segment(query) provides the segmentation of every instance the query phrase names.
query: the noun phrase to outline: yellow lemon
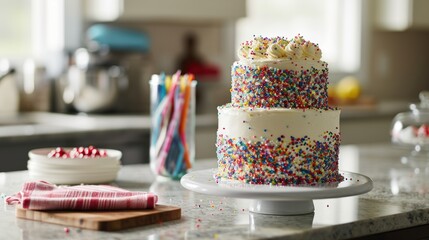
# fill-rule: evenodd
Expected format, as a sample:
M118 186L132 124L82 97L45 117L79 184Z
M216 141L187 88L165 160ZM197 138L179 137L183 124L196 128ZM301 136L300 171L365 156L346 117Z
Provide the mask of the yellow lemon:
M328 97L333 98L337 97L336 96L336 86L331 84L331 85L328 86Z
M343 100L354 100L358 99L361 93L361 86L358 79L357 78L352 76L348 76L340 80L336 86L335 91L336 98L337 97Z

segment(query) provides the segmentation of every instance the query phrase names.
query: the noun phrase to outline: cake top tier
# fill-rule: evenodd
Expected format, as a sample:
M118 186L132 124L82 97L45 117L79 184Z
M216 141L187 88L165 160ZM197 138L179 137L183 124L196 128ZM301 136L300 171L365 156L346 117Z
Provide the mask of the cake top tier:
M253 40L247 41L242 43L238 53L240 60L309 60L313 60L317 61L321 59L322 53L318 45L312 42L305 40L300 34L290 39L283 37L274 37L272 38L259 36L259 37L254 36Z
M232 81L231 86L231 103L233 107L271 108L295 108L304 109L308 108L325 109L329 109L327 93L328 79L329 70L326 62L320 60L322 55L318 45L305 40L302 36L298 35L291 39L287 39L283 37L268 38L266 37L254 37L253 40L243 42L239 51L240 60L235 62L232 66L231 77Z

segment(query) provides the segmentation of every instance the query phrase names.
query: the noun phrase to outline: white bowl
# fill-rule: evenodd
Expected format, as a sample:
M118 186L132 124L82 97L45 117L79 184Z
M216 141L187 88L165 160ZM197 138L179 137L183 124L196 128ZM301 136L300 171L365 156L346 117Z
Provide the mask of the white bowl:
M38 161L33 160L29 160L27 163L27 167L29 171L44 171L67 174L68 173L90 173L111 172L115 172L119 171L120 167L120 164L114 164L116 165L108 164L110 165L105 164L98 166L94 165L90 166L86 165L75 165L65 166L50 164L41 163Z
M47 164L66 165L101 165L106 163L109 161L119 161L122 156L122 152L117 150L109 149L99 149L106 151L107 155L106 157L74 158L64 158L48 157L48 154L56 148L41 148L39 149L34 149L29 152L28 155L30 159L42 162ZM71 151L71 148L63 148L67 151Z
M98 160L89 159L85 161L78 161L66 160L53 158L51 159L40 159L36 160L34 159L30 159L27 164L36 165L42 167L56 169L72 169L93 168L114 168L120 166L120 160L109 159L101 160L96 159Z
M107 156L103 157L73 158L64 158L48 157L48 154L56 148L43 148L31 150L28 154L30 158L28 161L27 166L30 178L34 179L47 181L56 184L86 184L107 183L115 180L121 166L120 161L122 154L120 151L111 149L99 149L101 150L106 150ZM72 149L70 148L64 148L64 150L69 151Z

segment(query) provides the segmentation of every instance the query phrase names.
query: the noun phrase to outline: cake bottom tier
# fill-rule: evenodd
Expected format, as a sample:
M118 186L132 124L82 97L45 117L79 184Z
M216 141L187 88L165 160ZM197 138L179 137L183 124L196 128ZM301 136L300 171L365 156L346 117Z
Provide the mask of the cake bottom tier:
M315 110L283 109L240 109L229 107L220 107L219 112L219 126L216 141L218 162L218 170L214 177L219 180L237 181L254 184L285 185L316 185L320 183L337 183L343 179L338 170L338 161L340 141L339 122L340 110Z

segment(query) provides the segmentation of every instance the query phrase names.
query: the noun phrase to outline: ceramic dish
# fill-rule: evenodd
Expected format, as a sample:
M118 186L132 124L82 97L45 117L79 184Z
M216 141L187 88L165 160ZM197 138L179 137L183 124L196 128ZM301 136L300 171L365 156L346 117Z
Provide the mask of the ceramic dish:
M54 148L42 148L38 149L31 150L28 154L29 158L33 160L42 161L48 163L52 163L53 160L58 164L70 165L81 164L100 164L105 162L105 160L119 160L122 156L122 152L117 150L109 149L99 149L104 150L108 153L106 157L95 157L91 158L87 157L81 158L64 158L48 157L48 155ZM72 148L65 148L66 151L70 151Z
M30 158L27 163L30 178L32 179L43 180L55 184L88 184L107 183L115 180L121 166L120 161L122 154L120 151L111 149L98 149L106 151L107 156L75 158L49 157L48 154L56 148L42 148L31 150L28 154ZM69 152L72 148L64 148L65 151Z
M120 165L118 165L120 164L108 166L110 165L94 166L90 167L85 165L81 166L78 165L74 166L61 167L53 165L53 166L45 164L40 164L36 161L32 160L27 161L27 166L28 170L32 171L36 170L37 171L42 171L60 173L69 173L73 172L82 173L88 173L109 172L116 172L120 169Z
M95 169L104 168L116 168L121 165L120 164L120 160L103 160L105 161L97 160L94 161L88 159L86 163L78 162L80 161L72 162L67 160L63 161L62 159L37 160L31 159L28 161L28 165L42 167L42 168L59 169L86 169L97 168Z

